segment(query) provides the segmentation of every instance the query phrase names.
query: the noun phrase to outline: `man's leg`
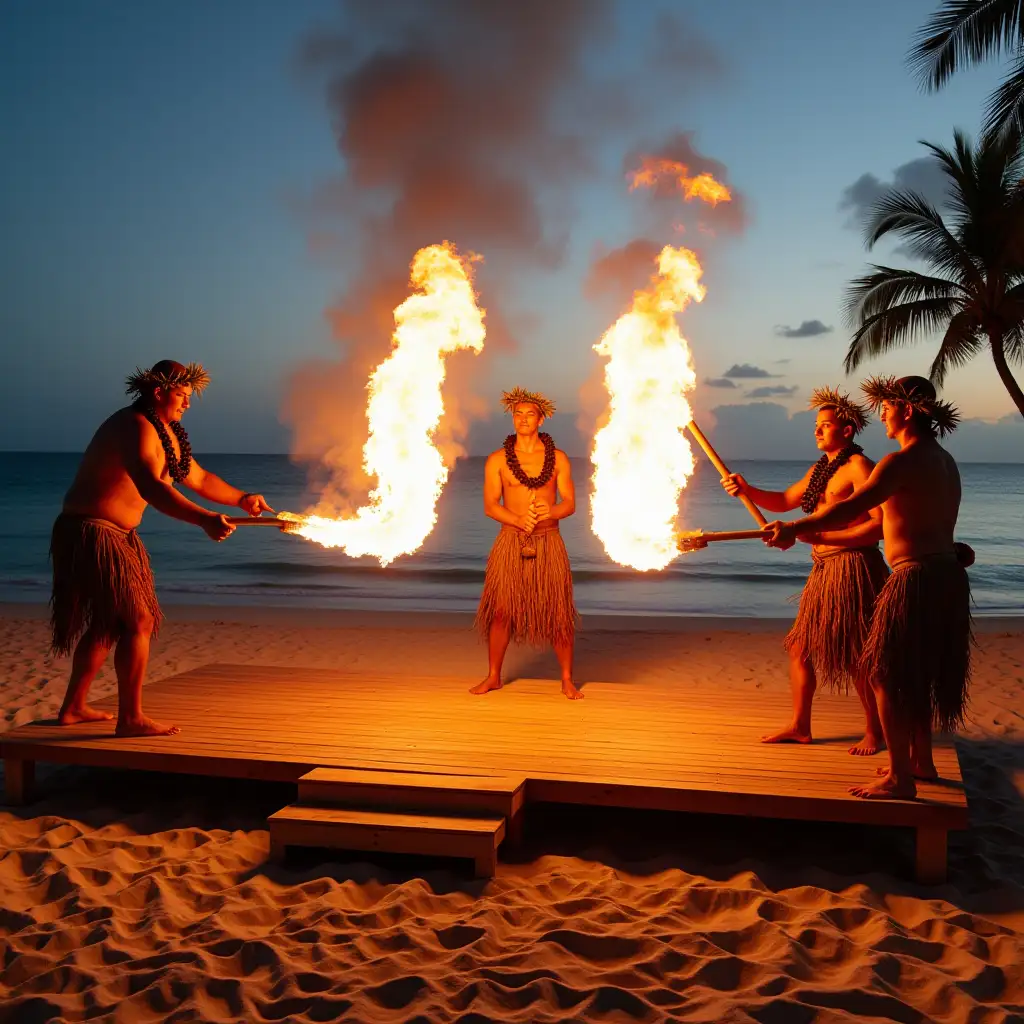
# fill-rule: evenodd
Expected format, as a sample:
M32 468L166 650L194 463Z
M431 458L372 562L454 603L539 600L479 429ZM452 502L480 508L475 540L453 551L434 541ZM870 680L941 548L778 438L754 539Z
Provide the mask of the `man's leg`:
M911 757L912 767L915 778L923 780L933 780L938 778L938 772L933 759L931 721L915 723L911 735Z
M932 741L932 731L930 722L919 722L913 726L910 735L910 756L912 769L915 779L927 781L938 779L938 772L933 760ZM889 774L889 767L884 767L877 770L877 775L884 776Z
M114 660L117 677L119 706L116 736L168 735L178 733L179 727L154 721L142 713L142 688L149 657L151 636L156 622L152 616L145 614L125 626L116 644Z
M561 671L561 691L569 699L580 699L584 697L583 692L575 686L573 675L574 648L574 635L568 642L556 643L553 646Z
M488 674L483 681L469 690L471 694L480 695L502 687L501 671L505 654L510 641L511 630L508 622L505 618L496 617L490 624L488 635Z
M884 738L876 701L873 690L866 680L858 678L855 683L856 690L865 713L866 726L864 738L849 749L849 754L864 756L874 755L884 747Z
M849 790L853 795L867 799L912 799L917 796L910 750L911 731L898 712L895 704L883 684L873 682L872 687L889 756L889 771L872 784L851 786Z
M812 664L799 649L794 647L789 649L790 669L790 678L793 708L793 718L791 724L779 732L763 736L761 741L765 743L808 743L812 742L811 727L811 708L816 686L816 680Z
M108 712L98 710L88 705L87 700L90 687L109 653L110 643L107 639L98 638L90 628L80 639L73 654L72 667L67 690L57 718L61 726L85 722L111 720L113 716Z

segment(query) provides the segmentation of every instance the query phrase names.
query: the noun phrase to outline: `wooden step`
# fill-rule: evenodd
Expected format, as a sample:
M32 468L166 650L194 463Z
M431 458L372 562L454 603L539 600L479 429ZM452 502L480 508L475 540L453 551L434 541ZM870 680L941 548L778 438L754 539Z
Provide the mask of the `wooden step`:
M525 779L520 776L445 774L381 771L320 767L305 774L298 780L298 803L319 806L363 807L399 811L411 811L465 816L500 817L507 819L509 840L515 845L520 841L525 792Z
M505 821L501 818L447 817L346 808L291 805L276 812L268 818L271 858L282 859L288 845L468 858L473 860L477 877L491 877L496 873L497 849L505 835Z

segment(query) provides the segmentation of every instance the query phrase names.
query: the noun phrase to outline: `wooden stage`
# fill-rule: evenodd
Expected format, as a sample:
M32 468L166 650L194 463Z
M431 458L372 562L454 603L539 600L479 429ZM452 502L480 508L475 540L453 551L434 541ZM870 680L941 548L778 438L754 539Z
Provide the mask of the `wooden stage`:
M871 777L883 758L852 758L846 749L863 734L858 700L821 694L814 705L814 745L762 745L758 738L789 721L789 695L644 683L586 683L584 701L567 701L554 680L521 679L481 698L466 693L476 679L389 676L296 668L209 665L145 687L146 713L181 726L180 736L115 740L109 722L62 728L52 723L31 723L0 735L9 803L28 800L36 761L298 782L298 802L270 818L272 849L279 854L289 844L471 856L482 874L493 871L495 851L508 832L514 839L524 806L541 801L916 828L918 879L934 883L945 878L947 831L967 828L967 805L955 747L945 739L935 745L940 782L920 784L917 801L863 801L847 794L848 785ZM114 710L113 698L99 704Z

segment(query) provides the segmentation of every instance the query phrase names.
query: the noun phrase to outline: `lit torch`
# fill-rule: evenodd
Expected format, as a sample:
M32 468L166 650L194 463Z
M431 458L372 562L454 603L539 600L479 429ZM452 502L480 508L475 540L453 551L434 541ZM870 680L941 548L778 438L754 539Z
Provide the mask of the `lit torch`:
M666 245L658 257L658 273L647 290L635 292L632 307L606 333L594 349L608 358L604 376L611 403L608 422L595 436L593 454L592 528L614 561L640 570L663 569L678 553L675 528L680 492L694 468L693 454L682 428L693 418L686 395L694 387L696 379L688 344L679 329L675 316L692 300L701 301L706 291L699 282L702 271L694 252Z
M363 450L365 471L378 479L367 504L350 517L338 519L314 515L290 516L287 530L327 547L342 547L349 556L374 555L383 567L401 555L417 550L436 524L436 503L450 473L432 439L444 412L442 385L445 378L445 356L463 348L479 354L485 342L484 311L477 306L468 258L460 257L449 243L419 249L411 264L411 282L415 290L396 310L392 352L369 377L367 415L370 433Z

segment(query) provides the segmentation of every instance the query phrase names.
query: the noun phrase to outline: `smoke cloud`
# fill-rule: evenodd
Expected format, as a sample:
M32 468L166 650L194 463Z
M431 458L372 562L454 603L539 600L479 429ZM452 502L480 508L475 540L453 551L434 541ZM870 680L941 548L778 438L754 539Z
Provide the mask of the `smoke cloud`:
M341 176L315 191L304 206L312 251L333 253L348 274L351 284L326 313L340 357L298 367L290 381L282 416L294 431L293 453L325 465L338 487L325 497L339 511L360 503L369 482L361 470L361 449L366 437L365 388L368 375L389 353L393 310L408 294L408 267L414 253L424 245L450 240L463 252L485 253L485 263L476 265L476 282L488 329L484 356L450 356L440 445L450 463L460 452L470 419L487 413L494 403L472 393L471 377L481 376L480 360L515 349L513 326L523 318L514 305L516 274L527 268L554 268L563 260L569 229L567 204L553 203L546 190L568 183L589 170L588 142L577 133L573 120L560 115L572 91L581 88L583 51L606 30L610 7L602 0L519 0L514 5L457 0L392 3L353 2L342 5L342 28L318 30L305 40L296 59L301 74L323 88L343 168ZM333 238L322 223L341 221Z

